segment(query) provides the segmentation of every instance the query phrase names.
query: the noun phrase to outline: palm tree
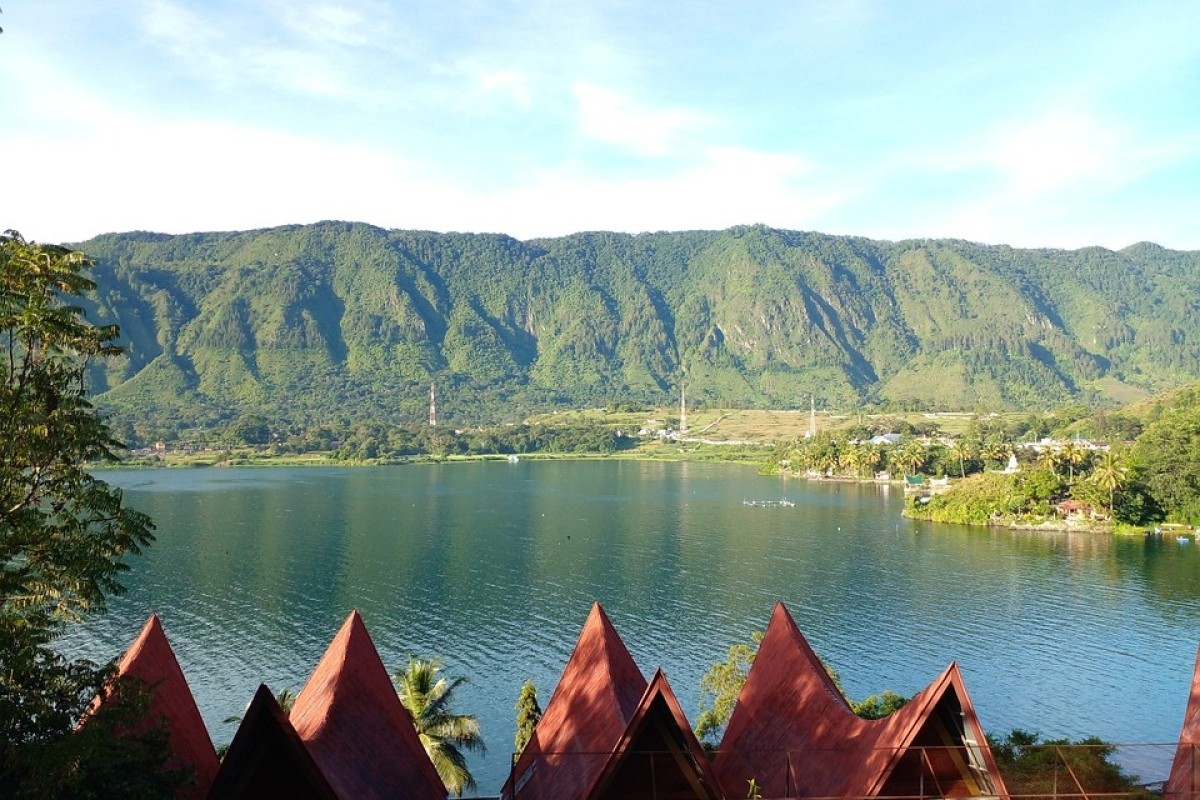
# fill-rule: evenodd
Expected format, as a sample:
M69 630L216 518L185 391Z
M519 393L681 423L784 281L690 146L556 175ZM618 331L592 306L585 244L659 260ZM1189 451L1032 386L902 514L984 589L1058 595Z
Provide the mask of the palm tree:
M1109 493L1109 517L1113 518L1114 511L1115 491L1125 483L1129 472L1128 468L1124 466L1118 456L1110 451L1106 451L1097 459L1090 479Z
M927 461L928 453L925 447L919 442L914 439L909 439L893 456L893 461L901 467L906 475L919 473Z
M1058 465L1062 462L1063 458L1061 454L1051 447L1045 447L1038 453L1038 463L1041 468L1052 473L1057 473Z
M1003 467L1012 454L1013 450L1009 442L1002 440L993 440L985 444L983 448L982 455L987 459L994 462Z
M957 459L960 466L960 477L965 479L965 459L973 457L973 449L969 443L961 438L953 441L949 449L949 455Z
M1068 443L1061 449L1061 458L1069 466L1069 482L1073 482L1074 478L1074 469L1083 462L1085 458L1085 454L1084 450L1073 443Z
M448 678L441 675L442 665L438 659L421 659L410 655L407 667L392 674L398 696L413 722L423 746L448 790L460 796L466 791L476 789L476 782L467 766L463 750L482 753L487 751L475 715L462 715L451 712L454 690L467 681L463 676Z
M860 448L860 445L849 445L842 456L841 461L842 466L853 473L854 477L860 477L864 460L863 453Z

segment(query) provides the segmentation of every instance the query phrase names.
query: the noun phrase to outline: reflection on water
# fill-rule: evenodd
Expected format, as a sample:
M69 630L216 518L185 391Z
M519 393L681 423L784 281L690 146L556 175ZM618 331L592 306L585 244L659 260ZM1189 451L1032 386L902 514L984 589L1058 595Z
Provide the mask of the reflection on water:
M849 692L858 698L886 687L912 694L957 659L985 727L998 733L1020 726L1054 736L1094 734L1119 742L1173 742L1178 734L1200 631L1200 551L1169 541L968 529L901 520L902 495L871 485L813 485L767 478L730 466L599 461L497 463L364 469L251 469L106 472L105 476L158 524L158 541L128 576L129 593L68 638L68 646L99 660L118 655L152 610L159 612L216 742L229 741L234 730L220 720L242 711L259 682L298 689L350 609L359 608L389 670L400 667L409 653L441 656L451 672L468 675L461 707L479 714L491 753L472 762L483 792L496 791L506 775L518 688L531 677L546 704L593 599L602 601L643 672L663 666L686 711L695 714L700 676L732 643L765 626L775 600L783 599L817 651L838 670ZM793 508L755 508L742 502L784 497L797 502Z

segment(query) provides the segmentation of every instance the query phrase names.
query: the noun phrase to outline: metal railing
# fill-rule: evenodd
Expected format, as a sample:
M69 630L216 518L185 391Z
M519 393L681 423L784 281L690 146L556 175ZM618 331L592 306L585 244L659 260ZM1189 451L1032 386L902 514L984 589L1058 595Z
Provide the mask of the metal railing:
M1014 800L1153 800L1171 789L1164 800L1200 800L1200 748L1180 749L1177 744L1018 744L992 743L990 762L977 746L913 747L903 749L820 749L723 753L708 750L698 756L683 750L625 752L615 764L611 752L542 753L513 769L500 800L568 800L589 788L601 790L599 797L647 800L688 797L735 798L755 797L759 800L930 800L967 797L1005 797ZM1177 761L1177 775L1168 788L1167 781ZM705 776L724 781L724 786L705 781ZM591 785L603 772L604 786ZM712 768L716 762L723 768L718 776ZM752 795L751 778L758 793Z

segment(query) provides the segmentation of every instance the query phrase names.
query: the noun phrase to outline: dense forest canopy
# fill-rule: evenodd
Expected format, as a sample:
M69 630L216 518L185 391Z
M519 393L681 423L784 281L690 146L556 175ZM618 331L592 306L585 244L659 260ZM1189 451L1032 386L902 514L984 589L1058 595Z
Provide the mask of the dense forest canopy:
M685 382L690 401L712 405L789 408L807 404L810 393L821 407L911 409L1043 409L1077 401L1097 406L1131 400L1200 378L1200 253L1171 251L1144 242L1122 250L1026 250L951 240L877 241L751 226L727 230L632 235L600 232L521 242L506 236L385 230L363 224L328 222L255 231L172 236L147 233L108 234L77 246L97 260L94 320L119 323L129 355L94 369L90 384L124 437L137 443L213 429L247 414L263 415L274 426L348 425L362 420L412 424L426 417L429 385L436 381L441 418L459 426L520 420L532 410L618 403L667 404Z

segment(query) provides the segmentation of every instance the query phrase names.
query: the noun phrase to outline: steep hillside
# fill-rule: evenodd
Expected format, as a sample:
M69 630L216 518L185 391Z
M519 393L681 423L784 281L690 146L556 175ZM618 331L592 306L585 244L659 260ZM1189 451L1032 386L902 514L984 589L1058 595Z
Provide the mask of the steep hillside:
M1200 376L1200 256L1142 244L1122 250L1021 250L945 240L889 243L749 226L725 231L628 235L601 232L522 242L504 236L388 231L361 224L331 222L258 231L170 236L142 233L106 235L78 246L97 260L96 318L120 323L130 355L94 373L99 403L123 423L137 422L137 438L172 434L254 412L291 426L340 425L363 419L410 422L424 418L429 383L437 381L442 416L459 424L518 419L533 409L618 402L666 402L682 381L698 403L791 407L811 392L822 406L884 405L929 408L1042 407L1074 400L1101 402L1167 389Z

